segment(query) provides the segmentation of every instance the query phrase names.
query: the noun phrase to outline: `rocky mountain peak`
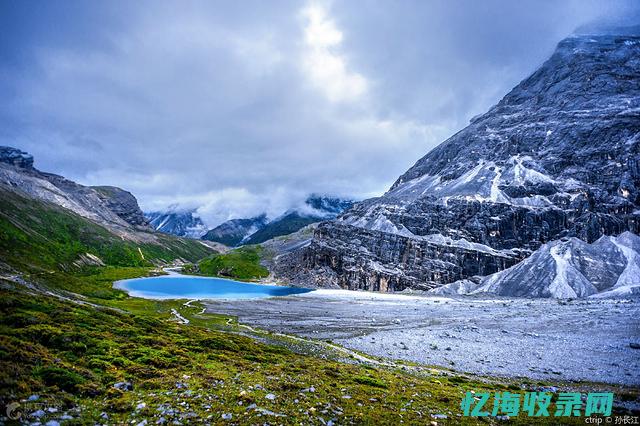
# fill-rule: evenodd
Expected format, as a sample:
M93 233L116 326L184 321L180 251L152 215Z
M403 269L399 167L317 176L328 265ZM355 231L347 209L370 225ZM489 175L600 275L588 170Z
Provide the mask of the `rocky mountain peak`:
M145 217L153 228L158 231L170 234L192 238L200 238L207 230L205 225L197 213L197 209L183 208L178 205L170 205L167 209L162 211L146 212Z
M591 151L585 154L604 156L607 161L637 146L638 118L640 111L640 35L574 35L560 42L554 54L534 73L519 84L488 112L475 118L470 125L430 152L399 178L392 187L392 191L407 182L425 175L438 175L445 181L457 178L477 165L480 159L505 162L516 156L530 156L538 160L545 156L546 160L540 165L547 174L570 178L571 170L566 168L572 165L569 157L575 157L574 149ZM591 124L597 134L591 136Z
M19 168L28 169L32 169L34 161L33 156L28 153L12 147L4 146L0 146L0 162L9 164L15 166Z

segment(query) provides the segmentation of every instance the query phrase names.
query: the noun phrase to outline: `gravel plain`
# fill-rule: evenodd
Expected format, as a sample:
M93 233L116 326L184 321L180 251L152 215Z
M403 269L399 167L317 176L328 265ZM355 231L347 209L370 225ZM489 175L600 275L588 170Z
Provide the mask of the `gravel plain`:
M510 377L526 377L536 379L601 382L636 387L640 386L640 348L634 348L640 341L640 300L582 300L564 301L541 299L499 299L453 298L378 294L335 290L320 290L300 295L252 300L206 300L207 311L237 316L241 323L272 331L331 341L371 355L445 367L471 373Z

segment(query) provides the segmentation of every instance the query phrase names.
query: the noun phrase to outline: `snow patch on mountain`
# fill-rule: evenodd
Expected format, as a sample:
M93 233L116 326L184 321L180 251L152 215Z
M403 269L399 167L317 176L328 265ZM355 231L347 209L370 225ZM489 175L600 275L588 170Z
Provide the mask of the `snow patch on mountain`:
M172 205L166 211L151 212L145 213L145 216L153 228L158 231L170 234L192 238L200 238L206 231L206 227L198 215L196 209L184 209L177 205Z
M415 237L415 235L408 230L402 225L397 226L386 217L384 213L379 213L372 216L366 216L353 220L346 219L345 222L353 226L374 230L382 232L406 236L409 237Z

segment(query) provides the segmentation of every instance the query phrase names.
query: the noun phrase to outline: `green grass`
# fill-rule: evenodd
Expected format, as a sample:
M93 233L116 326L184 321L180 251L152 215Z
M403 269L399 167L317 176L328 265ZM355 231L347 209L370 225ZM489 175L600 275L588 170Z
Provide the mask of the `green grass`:
M245 246L233 250L223 254L213 254L198 263L199 272L204 275L211 276L221 276L245 280L257 279L269 276L269 271L260 264L260 257L263 249L259 246Z
M199 420L216 413L212 423L220 421L221 413L231 413L238 424L258 424L274 421L278 424L321 424L320 418L343 424L397 424L400 418L407 424L429 424L430 414L443 413L455 419L460 399L467 390L490 392L509 389L508 385L471 379L459 380L442 370L431 370L419 376L399 369L350 364L295 353L282 347L263 344L251 338L218 330L224 318L218 315L200 314L200 306L185 307L180 301L158 302L130 298L105 302L116 309L75 303L15 289L0 291L0 401L6 403L36 394L42 397L41 403L67 410L74 407L84 423L100 422L100 413L108 413L110 423L137 422L145 418L153 425L161 416L157 408L165 404L178 411L171 415L163 415L169 422L190 411ZM175 309L192 321L187 326L173 322L170 309ZM259 411L247 408L251 403L287 417L262 416ZM112 385L122 381L132 382L134 389L130 392L116 390ZM464 419L467 424L485 424L474 419ZM275 400L266 399L268 392L276 395ZM522 418L520 424L531 424L530 419ZM142 402L147 406L143 409L134 409ZM302 391L314 387L314 392Z

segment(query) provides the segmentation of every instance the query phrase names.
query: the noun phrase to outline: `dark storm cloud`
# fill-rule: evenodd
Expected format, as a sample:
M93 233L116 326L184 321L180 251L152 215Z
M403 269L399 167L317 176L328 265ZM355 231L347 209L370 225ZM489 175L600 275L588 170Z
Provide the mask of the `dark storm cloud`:
M358 197L380 194L412 163L495 102L550 55L556 43L578 26L595 19L638 16L632 2L547 1L385 2L7 2L1 3L0 80L0 142L33 152L40 169L57 172L88 184L114 184L133 191L147 210L175 204L198 208L210 226L225 219L267 211L274 216L313 192Z

